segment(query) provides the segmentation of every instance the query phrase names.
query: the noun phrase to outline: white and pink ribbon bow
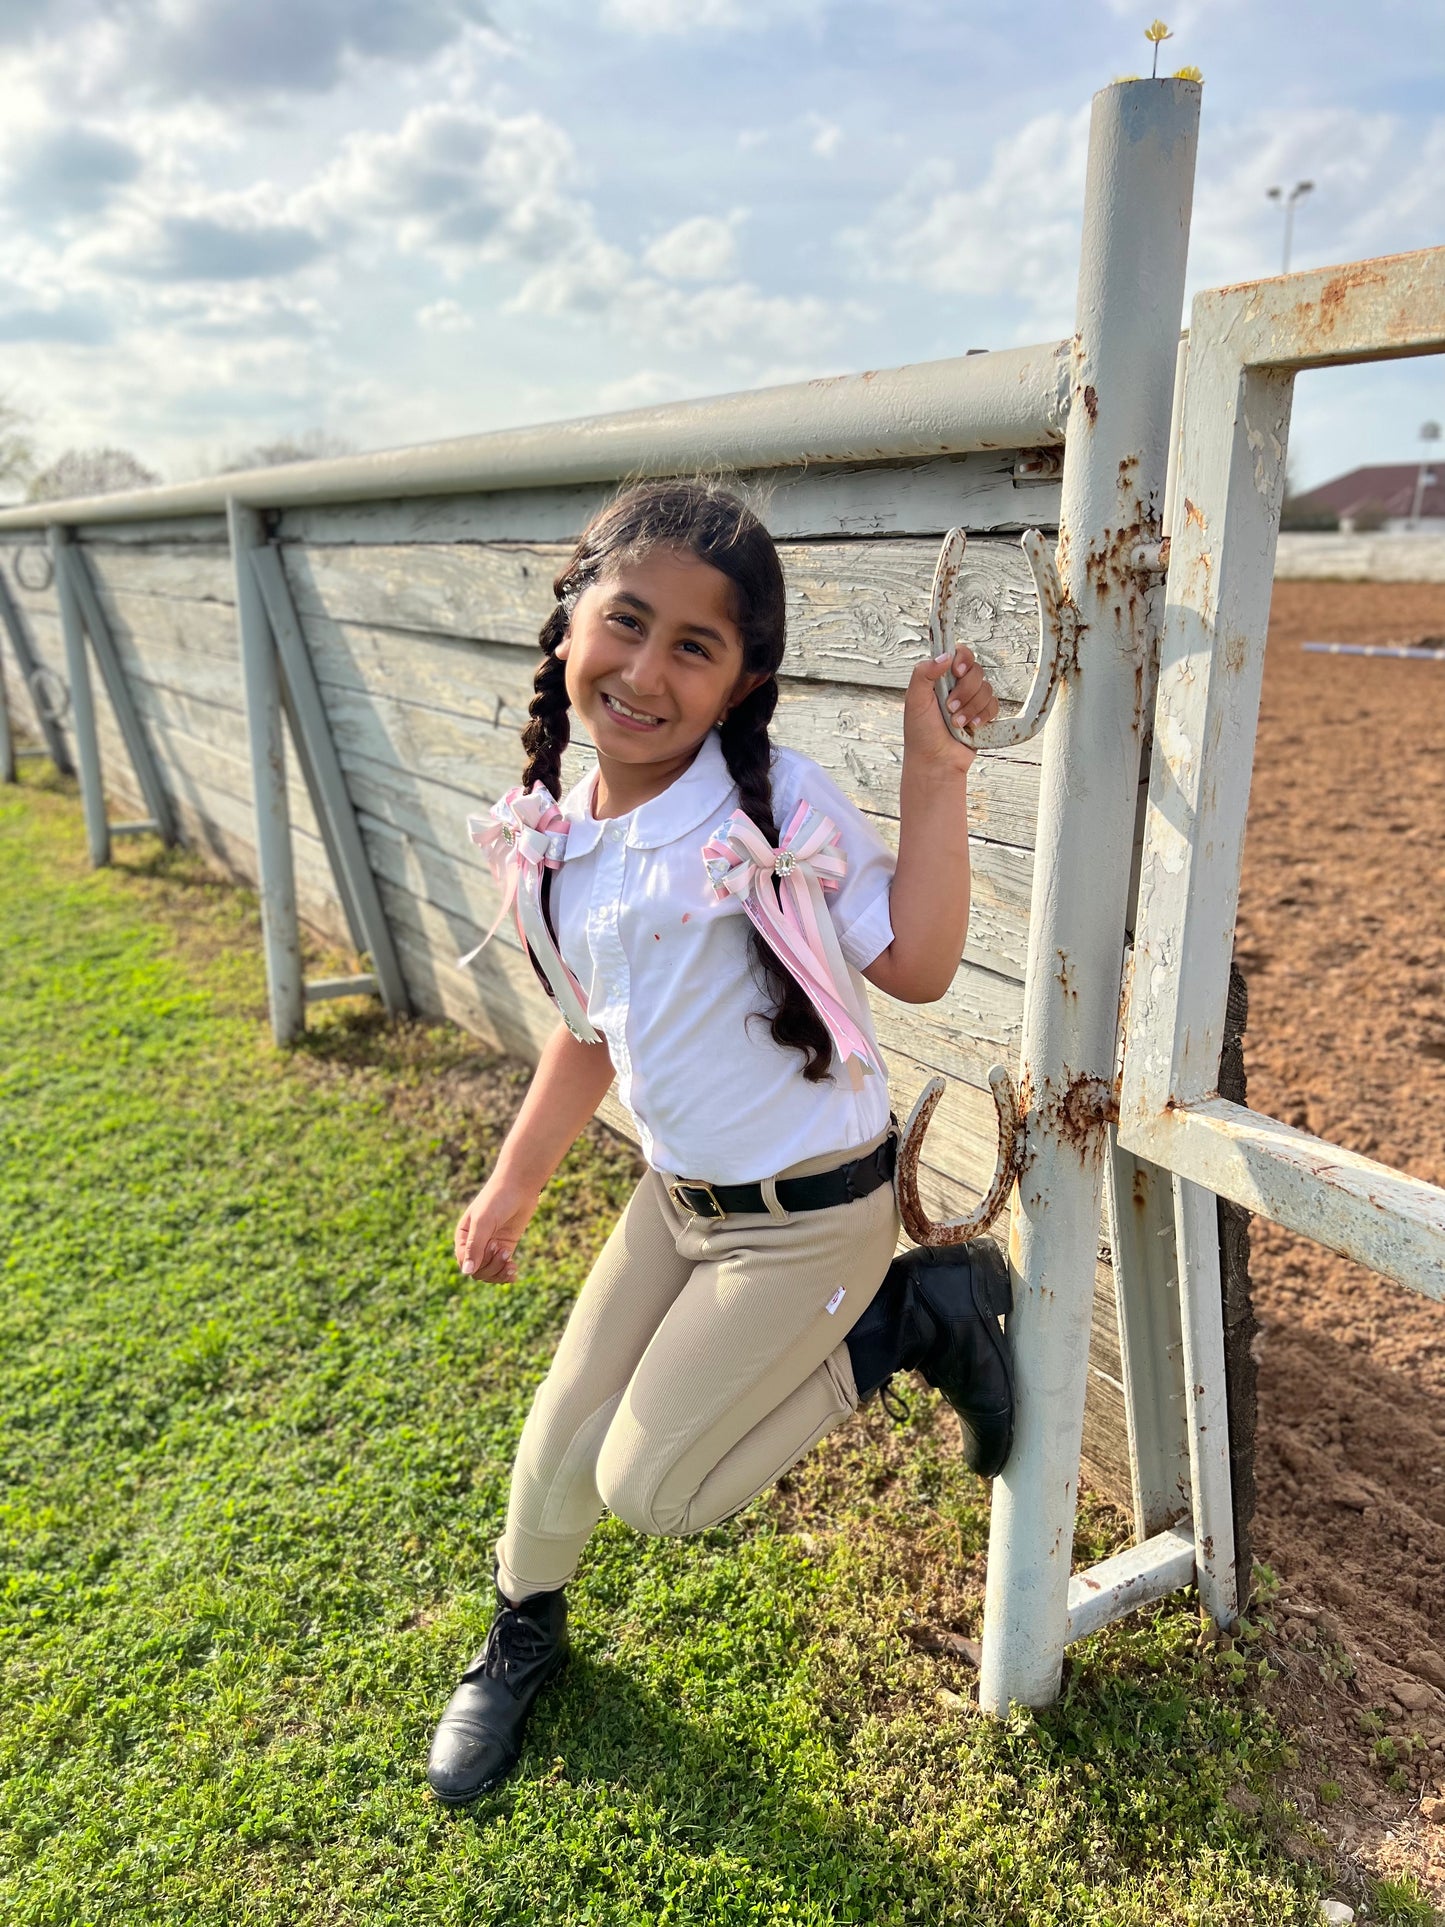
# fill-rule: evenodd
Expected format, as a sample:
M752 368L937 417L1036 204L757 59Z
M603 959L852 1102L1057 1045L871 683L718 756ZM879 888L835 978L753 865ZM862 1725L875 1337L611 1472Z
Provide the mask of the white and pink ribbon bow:
M569 825L546 786L537 781L529 794L514 785L495 803L487 816L469 814L466 820L470 839L485 852L493 875L504 896L501 909L482 942L458 961L458 968L466 968L493 937L510 910L514 916L519 936L538 962L570 1031L581 1041L594 1044L603 1041L587 1018L584 993L560 954L543 911L541 893L544 871L561 866Z
M824 889L836 889L847 869L835 824L803 800L797 807L775 851L749 816L740 808L714 830L702 853L711 885L719 897L733 895L780 961L806 992L821 1017L856 1090L864 1075L884 1069L871 1042L823 895Z

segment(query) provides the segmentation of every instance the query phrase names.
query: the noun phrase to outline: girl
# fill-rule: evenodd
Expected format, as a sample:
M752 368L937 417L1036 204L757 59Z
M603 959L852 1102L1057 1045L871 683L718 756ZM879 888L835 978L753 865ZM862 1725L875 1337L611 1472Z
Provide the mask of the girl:
M604 1506L646 1533L692 1534L740 1510L899 1369L920 1368L960 1411L969 1463L989 1475L1001 1466L1012 1434L1012 1384L995 1314L1007 1309L1007 1263L989 1241L892 1260L900 1227L891 1182L895 1144L883 1067L859 976L905 1002L936 1000L950 983L963 947L970 903L965 778L974 754L943 726L933 686L947 667L958 677L949 708L965 724L991 720L999 705L969 650L917 665L906 693L898 858L821 767L768 741L784 648L785 582L771 537L740 500L710 484L665 482L632 488L594 517L554 585L557 605L542 630L523 784L468 828L490 854L538 971L562 1011L493 1172L455 1228L461 1270L492 1282L516 1278L514 1251L549 1179L615 1077L649 1167L582 1289L521 1435L495 1567L498 1607L487 1639L446 1706L429 1751L428 1780L442 1802L464 1804L511 1772L535 1697L566 1656L566 1586ZM554 804L574 710L596 749L597 769Z

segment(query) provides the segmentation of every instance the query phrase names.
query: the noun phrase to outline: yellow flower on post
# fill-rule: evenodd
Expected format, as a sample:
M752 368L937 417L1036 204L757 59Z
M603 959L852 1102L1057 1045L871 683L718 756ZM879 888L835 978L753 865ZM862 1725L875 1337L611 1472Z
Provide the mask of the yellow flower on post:
M1145 30L1145 37L1153 44L1154 52L1153 77L1157 77L1158 46L1166 39L1173 37L1171 31L1163 21L1156 18Z

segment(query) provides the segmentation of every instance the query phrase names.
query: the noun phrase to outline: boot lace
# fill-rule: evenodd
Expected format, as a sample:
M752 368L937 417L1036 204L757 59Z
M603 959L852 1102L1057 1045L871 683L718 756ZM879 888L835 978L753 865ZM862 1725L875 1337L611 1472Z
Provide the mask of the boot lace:
M879 1402L895 1427L901 1427L908 1422L910 1414L909 1404L894 1387L892 1374L879 1386Z
M475 1665L475 1671L501 1681L515 1692L517 1676L546 1654L551 1644L549 1636L543 1628L514 1608L505 1606L499 1610L489 1631L484 1649Z

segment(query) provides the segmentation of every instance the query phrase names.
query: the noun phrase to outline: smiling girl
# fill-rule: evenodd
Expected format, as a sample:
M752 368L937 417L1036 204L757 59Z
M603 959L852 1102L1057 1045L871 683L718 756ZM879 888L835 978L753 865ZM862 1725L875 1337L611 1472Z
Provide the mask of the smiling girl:
M1000 1469L1012 1436L1012 1377L995 1315L1007 1309L1007 1264L990 1241L892 1261L900 1229L891 1180L896 1145L884 1069L861 981L909 1003L941 997L963 952L969 909L966 777L974 754L944 727L933 686L947 668L958 678L948 707L966 725L997 715L995 695L968 650L916 666L905 698L898 857L819 765L769 740L784 649L785 587L772 538L739 499L707 483L655 483L629 490L594 518L556 581L528 723L524 783L471 825L515 905L531 957L562 1012L490 1176L455 1228L461 1270L492 1282L516 1279L515 1251L545 1186L614 1080L649 1167L581 1290L521 1435L495 1568L498 1604L486 1645L463 1674L432 1739L427 1778L441 1801L461 1805L511 1772L535 1697L567 1654L565 1589L604 1507L645 1533L694 1534L745 1506L897 1371L918 1367L960 1412L967 1461L986 1476ZM597 768L555 804L574 712L596 748Z

